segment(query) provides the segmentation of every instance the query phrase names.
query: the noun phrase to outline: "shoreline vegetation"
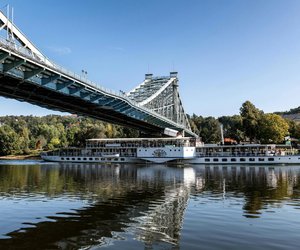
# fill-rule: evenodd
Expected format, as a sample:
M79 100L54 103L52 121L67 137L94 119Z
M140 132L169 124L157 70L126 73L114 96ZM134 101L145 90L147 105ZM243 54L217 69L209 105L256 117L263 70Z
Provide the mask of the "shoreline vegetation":
M0 156L0 161L3 160L41 160L41 158L39 154L31 154L27 155L12 155Z
M81 117L73 115L64 116L54 115L48 115L43 117L27 116L6 116L0 117L0 159L10 159L14 160L19 159L40 159L39 155L42 151L46 151L69 147L84 147L86 139L95 138L136 138L141 136L140 132L131 128L122 127L97 120L91 118ZM249 100L242 104L239 115L215 117L205 117L194 115L188 115L192 130L199 135L204 143L220 143L221 139L221 124L223 128L224 137L236 143L269 143L276 144L285 143L290 138L295 142L293 146L297 146L300 138L300 123L283 117L274 113L265 113L254 106Z

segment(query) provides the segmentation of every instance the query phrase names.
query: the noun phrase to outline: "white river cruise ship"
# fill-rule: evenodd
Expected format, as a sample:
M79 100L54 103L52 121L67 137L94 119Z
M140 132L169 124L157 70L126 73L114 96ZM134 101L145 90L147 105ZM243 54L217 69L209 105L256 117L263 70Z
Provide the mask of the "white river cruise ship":
M45 161L64 162L81 162L126 163L140 163L144 162L161 163L204 164L300 164L300 156L297 151L290 146L270 144L267 145L261 144L221 145L217 144L208 144L204 145L198 138L181 137L179 138L125 138L103 139L90 139L86 140L86 148L67 148L48 152L44 152L40 155Z

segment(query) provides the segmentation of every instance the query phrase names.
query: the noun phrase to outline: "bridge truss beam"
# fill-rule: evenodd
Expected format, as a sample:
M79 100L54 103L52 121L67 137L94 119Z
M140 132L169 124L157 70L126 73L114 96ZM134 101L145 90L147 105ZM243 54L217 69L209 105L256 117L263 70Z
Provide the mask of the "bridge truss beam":
M0 39L0 58L3 58L0 62L0 95L52 109L91 117L105 121L121 125L135 128L149 134L162 134L165 127L179 130L189 130L173 121L130 100L127 96L121 95L107 91L94 85L88 84L74 77L71 77L61 72L46 65L31 59L14 51L4 47Z

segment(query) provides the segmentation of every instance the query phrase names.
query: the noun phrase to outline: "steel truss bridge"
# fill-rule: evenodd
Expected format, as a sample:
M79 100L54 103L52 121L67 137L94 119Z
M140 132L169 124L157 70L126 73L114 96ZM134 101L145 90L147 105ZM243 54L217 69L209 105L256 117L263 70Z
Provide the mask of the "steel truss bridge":
M29 41L21 31L0 11L0 32L6 32L6 38L0 38L0 95L6 97L28 102L37 105L50 109L91 117L115 124L135 128L146 134L157 135L165 134L171 135L165 131L179 132L189 136L198 136L192 132L187 116L184 111L178 90L178 80L176 72L171 72L169 76L159 77L155 77L151 74L146 74L144 82L128 93L122 92L117 93L99 86L82 76L73 73L57 65L44 56L33 43Z

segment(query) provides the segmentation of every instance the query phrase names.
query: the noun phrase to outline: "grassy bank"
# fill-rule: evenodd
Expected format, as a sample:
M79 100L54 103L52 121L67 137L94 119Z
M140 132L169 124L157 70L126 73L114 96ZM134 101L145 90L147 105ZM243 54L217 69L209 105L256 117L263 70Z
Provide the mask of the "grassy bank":
M25 155L23 154L24 155L19 155L11 154L13 155L0 156L0 160L38 160L42 159L40 157L40 153L39 151L35 151Z

